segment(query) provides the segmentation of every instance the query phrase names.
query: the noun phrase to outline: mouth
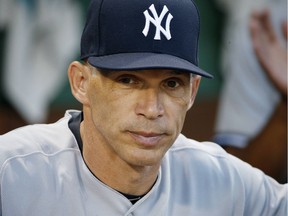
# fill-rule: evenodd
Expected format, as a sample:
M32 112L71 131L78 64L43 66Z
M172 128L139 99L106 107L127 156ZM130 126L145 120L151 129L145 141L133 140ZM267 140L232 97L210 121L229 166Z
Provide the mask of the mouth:
M134 140L141 145L142 145L146 147L152 147L157 145L160 141L160 140L164 138L165 134L163 133L146 132L140 131L129 131L129 133Z

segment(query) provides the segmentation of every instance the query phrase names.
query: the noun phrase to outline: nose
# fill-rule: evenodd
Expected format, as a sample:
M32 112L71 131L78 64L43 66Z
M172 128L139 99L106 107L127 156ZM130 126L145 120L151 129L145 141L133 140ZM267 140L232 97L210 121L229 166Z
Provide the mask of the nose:
M145 89L140 90L142 91L140 95L139 96L135 111L137 115L140 115L145 117L148 119L156 119L163 116L164 112L164 108L163 106L161 93L159 90L150 88L152 89Z

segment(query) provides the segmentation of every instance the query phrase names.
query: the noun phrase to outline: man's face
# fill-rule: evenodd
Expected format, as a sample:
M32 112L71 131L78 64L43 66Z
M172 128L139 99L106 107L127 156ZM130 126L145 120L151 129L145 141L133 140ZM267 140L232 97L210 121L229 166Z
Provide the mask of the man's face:
M171 146L181 131L183 126L186 113L192 105L195 96L201 79L197 77L192 78L189 73L182 72L178 72L171 70L152 70L130 71L120 71L100 72L93 68L88 84L87 90L88 102L87 106L93 122L92 136L98 136L103 143L96 143L101 145L101 154L111 158L117 157L129 164L137 166L143 166L159 164L165 153Z

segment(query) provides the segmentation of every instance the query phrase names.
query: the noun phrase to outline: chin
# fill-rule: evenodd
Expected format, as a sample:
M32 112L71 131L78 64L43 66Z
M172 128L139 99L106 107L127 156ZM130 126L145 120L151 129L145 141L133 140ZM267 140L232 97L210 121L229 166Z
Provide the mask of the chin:
M164 156L164 153L146 152L139 155L135 154L131 157L129 159L131 165L144 167L145 166L159 166Z

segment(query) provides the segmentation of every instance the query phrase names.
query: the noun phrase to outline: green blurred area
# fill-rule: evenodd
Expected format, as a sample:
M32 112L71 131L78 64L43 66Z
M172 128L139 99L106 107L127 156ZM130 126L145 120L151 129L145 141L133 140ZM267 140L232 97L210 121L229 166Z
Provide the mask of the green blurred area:
M223 29L223 15L216 6L214 2L210 0L195 0L200 12L201 20L200 42L199 49L200 47L199 56L199 64L201 68L214 75L214 79L210 79L202 78L201 84L197 98L199 100L205 100L214 99L218 97L221 84L220 67L220 52L221 40ZM71 94L67 78L67 81L59 93L54 99L51 103L51 107L58 107L67 109L72 108L78 105L78 103ZM5 30L0 30L0 83L2 82L3 68L3 63L4 49L6 34ZM7 102L3 94L3 86L1 83L0 88L0 106L4 106ZM83 9L83 15L86 12L89 0L78 1L81 2ZM76 59L79 54L75 54ZM64 70L63 73L67 73Z
M201 99L208 99L218 97L221 85L220 67L220 63L221 53L220 55L221 47L221 43L223 31L223 15L216 6L214 2L210 0L194 0L198 6L200 13L201 25L200 34L199 57L199 66L203 69L211 73L214 77L214 79L202 79L200 89L197 97Z

